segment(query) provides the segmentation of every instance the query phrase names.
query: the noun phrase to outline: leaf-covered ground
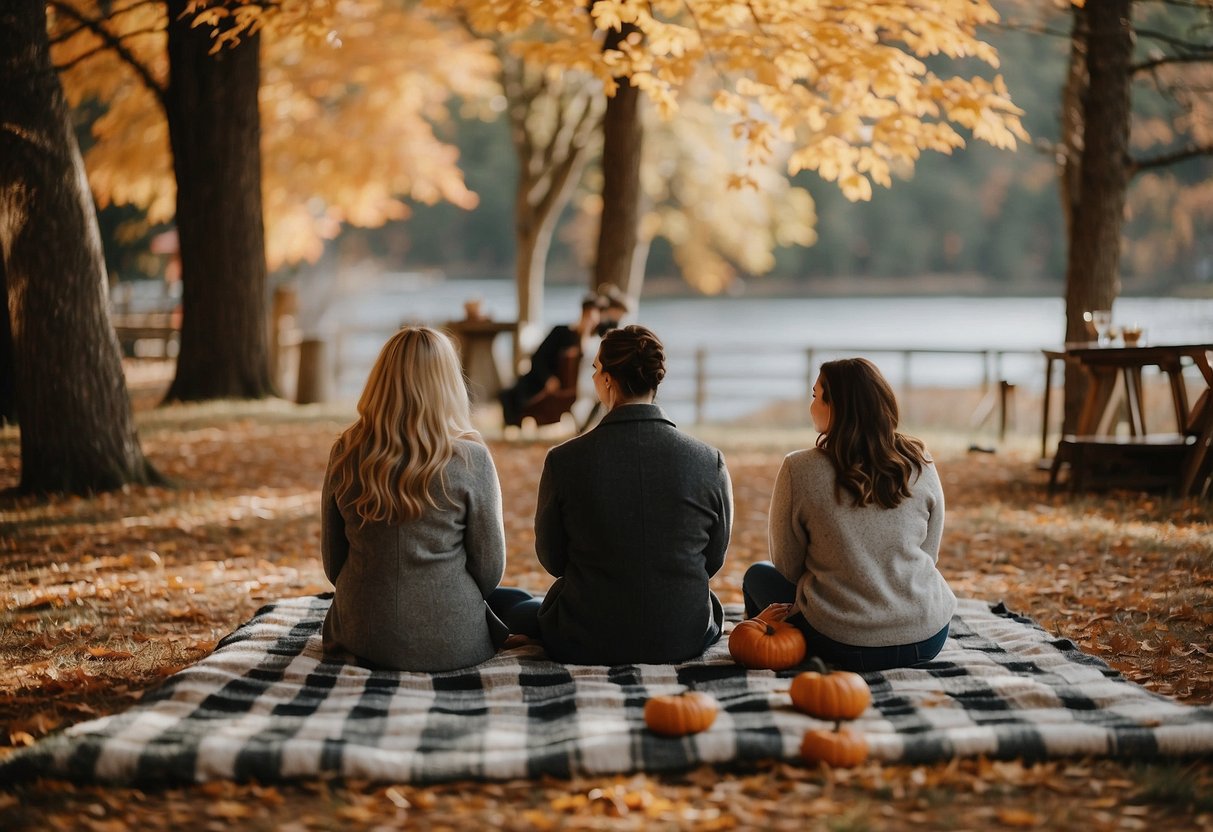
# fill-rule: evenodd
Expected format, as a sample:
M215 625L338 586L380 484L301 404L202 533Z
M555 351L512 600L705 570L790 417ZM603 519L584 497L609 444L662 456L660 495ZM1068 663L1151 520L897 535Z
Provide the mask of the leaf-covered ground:
M199 658L268 599L327 590L317 553L319 485L331 441L350 416L344 409L269 403L141 410L143 448L176 488L139 488L87 498L0 499L0 756L64 726L126 708L166 676ZM157 791L74 786L57 782L0 786L0 829L139 829L440 829L1006 829L1213 829L1213 759L1160 765L1074 760L1032 765L974 760L931 766L864 766L852 771L832 771L774 762L731 772L705 768L678 775L454 784L432 787L323 781L277 786L222 783ZM1004 601L1112 664L1140 684L1190 703L1213 704L1213 521L1209 504L1126 493L1047 498L1030 436L1010 439L994 454L967 452L968 438L961 434L927 434L945 482L949 515L940 565L959 595ZM712 583L724 601L740 601L740 579L748 563L764 558L769 489L783 453L811 442L811 434L794 430L717 428L702 434L725 450L735 487L736 527L725 569ZM506 582L542 589L550 582L533 557L532 514L541 461L555 435L504 439L486 429L504 486L509 563ZM19 460L17 432L0 431L0 490L17 484Z

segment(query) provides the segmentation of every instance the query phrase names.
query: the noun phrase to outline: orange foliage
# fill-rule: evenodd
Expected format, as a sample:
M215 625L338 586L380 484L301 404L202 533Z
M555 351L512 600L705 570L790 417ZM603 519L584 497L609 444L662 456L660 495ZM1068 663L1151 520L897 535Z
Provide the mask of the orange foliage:
M451 96L475 97L494 94L497 63L486 43L471 38L461 27L423 10L380 0L293 1L268 11L259 6L222 6L201 2L192 4L208 23L228 17L237 23L217 38L216 49L254 30L261 34L263 79L261 103L267 257L271 267L320 256L324 239L334 236L342 222L370 227L407 214L406 198L428 203L444 200L469 208L477 199L464 185L454 148L437 138L432 125L447 120ZM157 99L168 80L164 4L128 0L104 4L94 0L62 0L50 23L55 59L71 104L100 101L107 109L93 124L94 146L85 154L90 182L99 205L130 204L144 208L151 223L171 220L176 206L166 119ZM106 45L120 42L130 61Z
M912 164L923 150L949 152L965 144L958 127L998 147L1011 148L1026 135L1001 77L945 77L928 68L927 58L976 59L996 68L996 51L976 35L977 26L995 23L999 17L987 0L943 0L928 4L872 3L805 4L791 0L597 0L589 8L559 0L540 0L524 4L462 0L461 6L477 31L525 34L514 47L529 60L550 67L580 69L597 75L609 94L623 75L646 93L664 115L673 115L697 69L708 65L717 76L716 108L734 117L734 138L744 142L750 159L757 163L771 159L781 142L795 147L787 163L788 171L812 170L838 184L850 199L870 199L872 183L889 186L893 163ZM603 32L629 24L637 29L618 50L601 50Z

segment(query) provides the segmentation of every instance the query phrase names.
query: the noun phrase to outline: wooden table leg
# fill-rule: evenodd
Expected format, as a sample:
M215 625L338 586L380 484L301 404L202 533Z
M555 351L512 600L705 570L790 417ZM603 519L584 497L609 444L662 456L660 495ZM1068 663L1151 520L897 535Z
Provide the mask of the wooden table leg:
M1078 422L1077 431L1078 435L1093 435L1099 432L1101 422L1115 387L1116 379L1116 368L1099 367L1095 368L1087 367L1090 382Z
M1046 365L1043 396L1042 430L1041 443L1041 459L1045 459L1048 455L1047 451L1050 411L1050 405L1054 357L1046 354L1045 361Z
M1126 397L1126 406L1128 411L1130 431L1131 436L1143 436L1147 434L1144 401L1142 386L1142 372L1140 367L1125 367L1122 374L1123 375Z

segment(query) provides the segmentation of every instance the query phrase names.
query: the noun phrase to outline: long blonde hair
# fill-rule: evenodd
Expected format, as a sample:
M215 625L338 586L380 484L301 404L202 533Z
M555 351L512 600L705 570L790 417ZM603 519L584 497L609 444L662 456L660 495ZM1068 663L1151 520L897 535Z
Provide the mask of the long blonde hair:
M419 517L427 507L440 508L430 489L436 476L442 484L441 473L455 455L455 441L462 438L480 439L471 422L469 398L456 349L447 335L427 327L404 327L390 338L380 352L358 403L359 419L338 438L334 465L334 493L340 503L348 502L364 523L371 521L395 523Z

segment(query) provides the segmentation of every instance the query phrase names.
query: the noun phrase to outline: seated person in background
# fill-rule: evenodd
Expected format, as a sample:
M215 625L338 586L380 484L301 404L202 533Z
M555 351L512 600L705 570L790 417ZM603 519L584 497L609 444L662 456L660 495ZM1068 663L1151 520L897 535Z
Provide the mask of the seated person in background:
M499 396L502 405L504 425L518 427L521 423L521 414L525 404L546 387L553 388L560 386L557 374L561 354L570 347L580 347L584 353L584 342L595 332L600 320L600 299L596 296L591 295L582 300L580 320L572 326L558 325L551 330L532 354L528 371L519 377L513 386L500 391Z
M623 292L612 284L601 284L598 290L599 306L601 310L600 320L594 332L601 337L618 327L622 319L631 312L631 308ZM596 400L584 420L578 427L578 432L583 433L599 421L604 411L602 402Z
M455 347L445 335L427 327L405 327L384 345L358 404L358 420L341 434L332 449L322 491L321 549L325 574L335 585L334 598L323 625L323 650L332 656L354 657L374 666L409 671L443 671L475 665L490 658L507 634L485 604L504 572L505 546L500 487L493 459L471 422L468 396Z
M602 336L613 329L617 328L624 317L631 312L630 306L623 292L616 286L609 284L602 284L598 290L598 304L601 311L600 320L595 331L597 335Z
M747 618L772 605L785 605L780 614L804 633L810 653L841 669L863 672L910 666L935 658L946 640L957 601L937 566L945 513L944 493L933 460L921 441L898 431L898 410L894 393L876 366L862 357L822 363L808 413L819 436L815 447L787 455L778 474L771 499L768 535L772 562L752 564L742 579Z

